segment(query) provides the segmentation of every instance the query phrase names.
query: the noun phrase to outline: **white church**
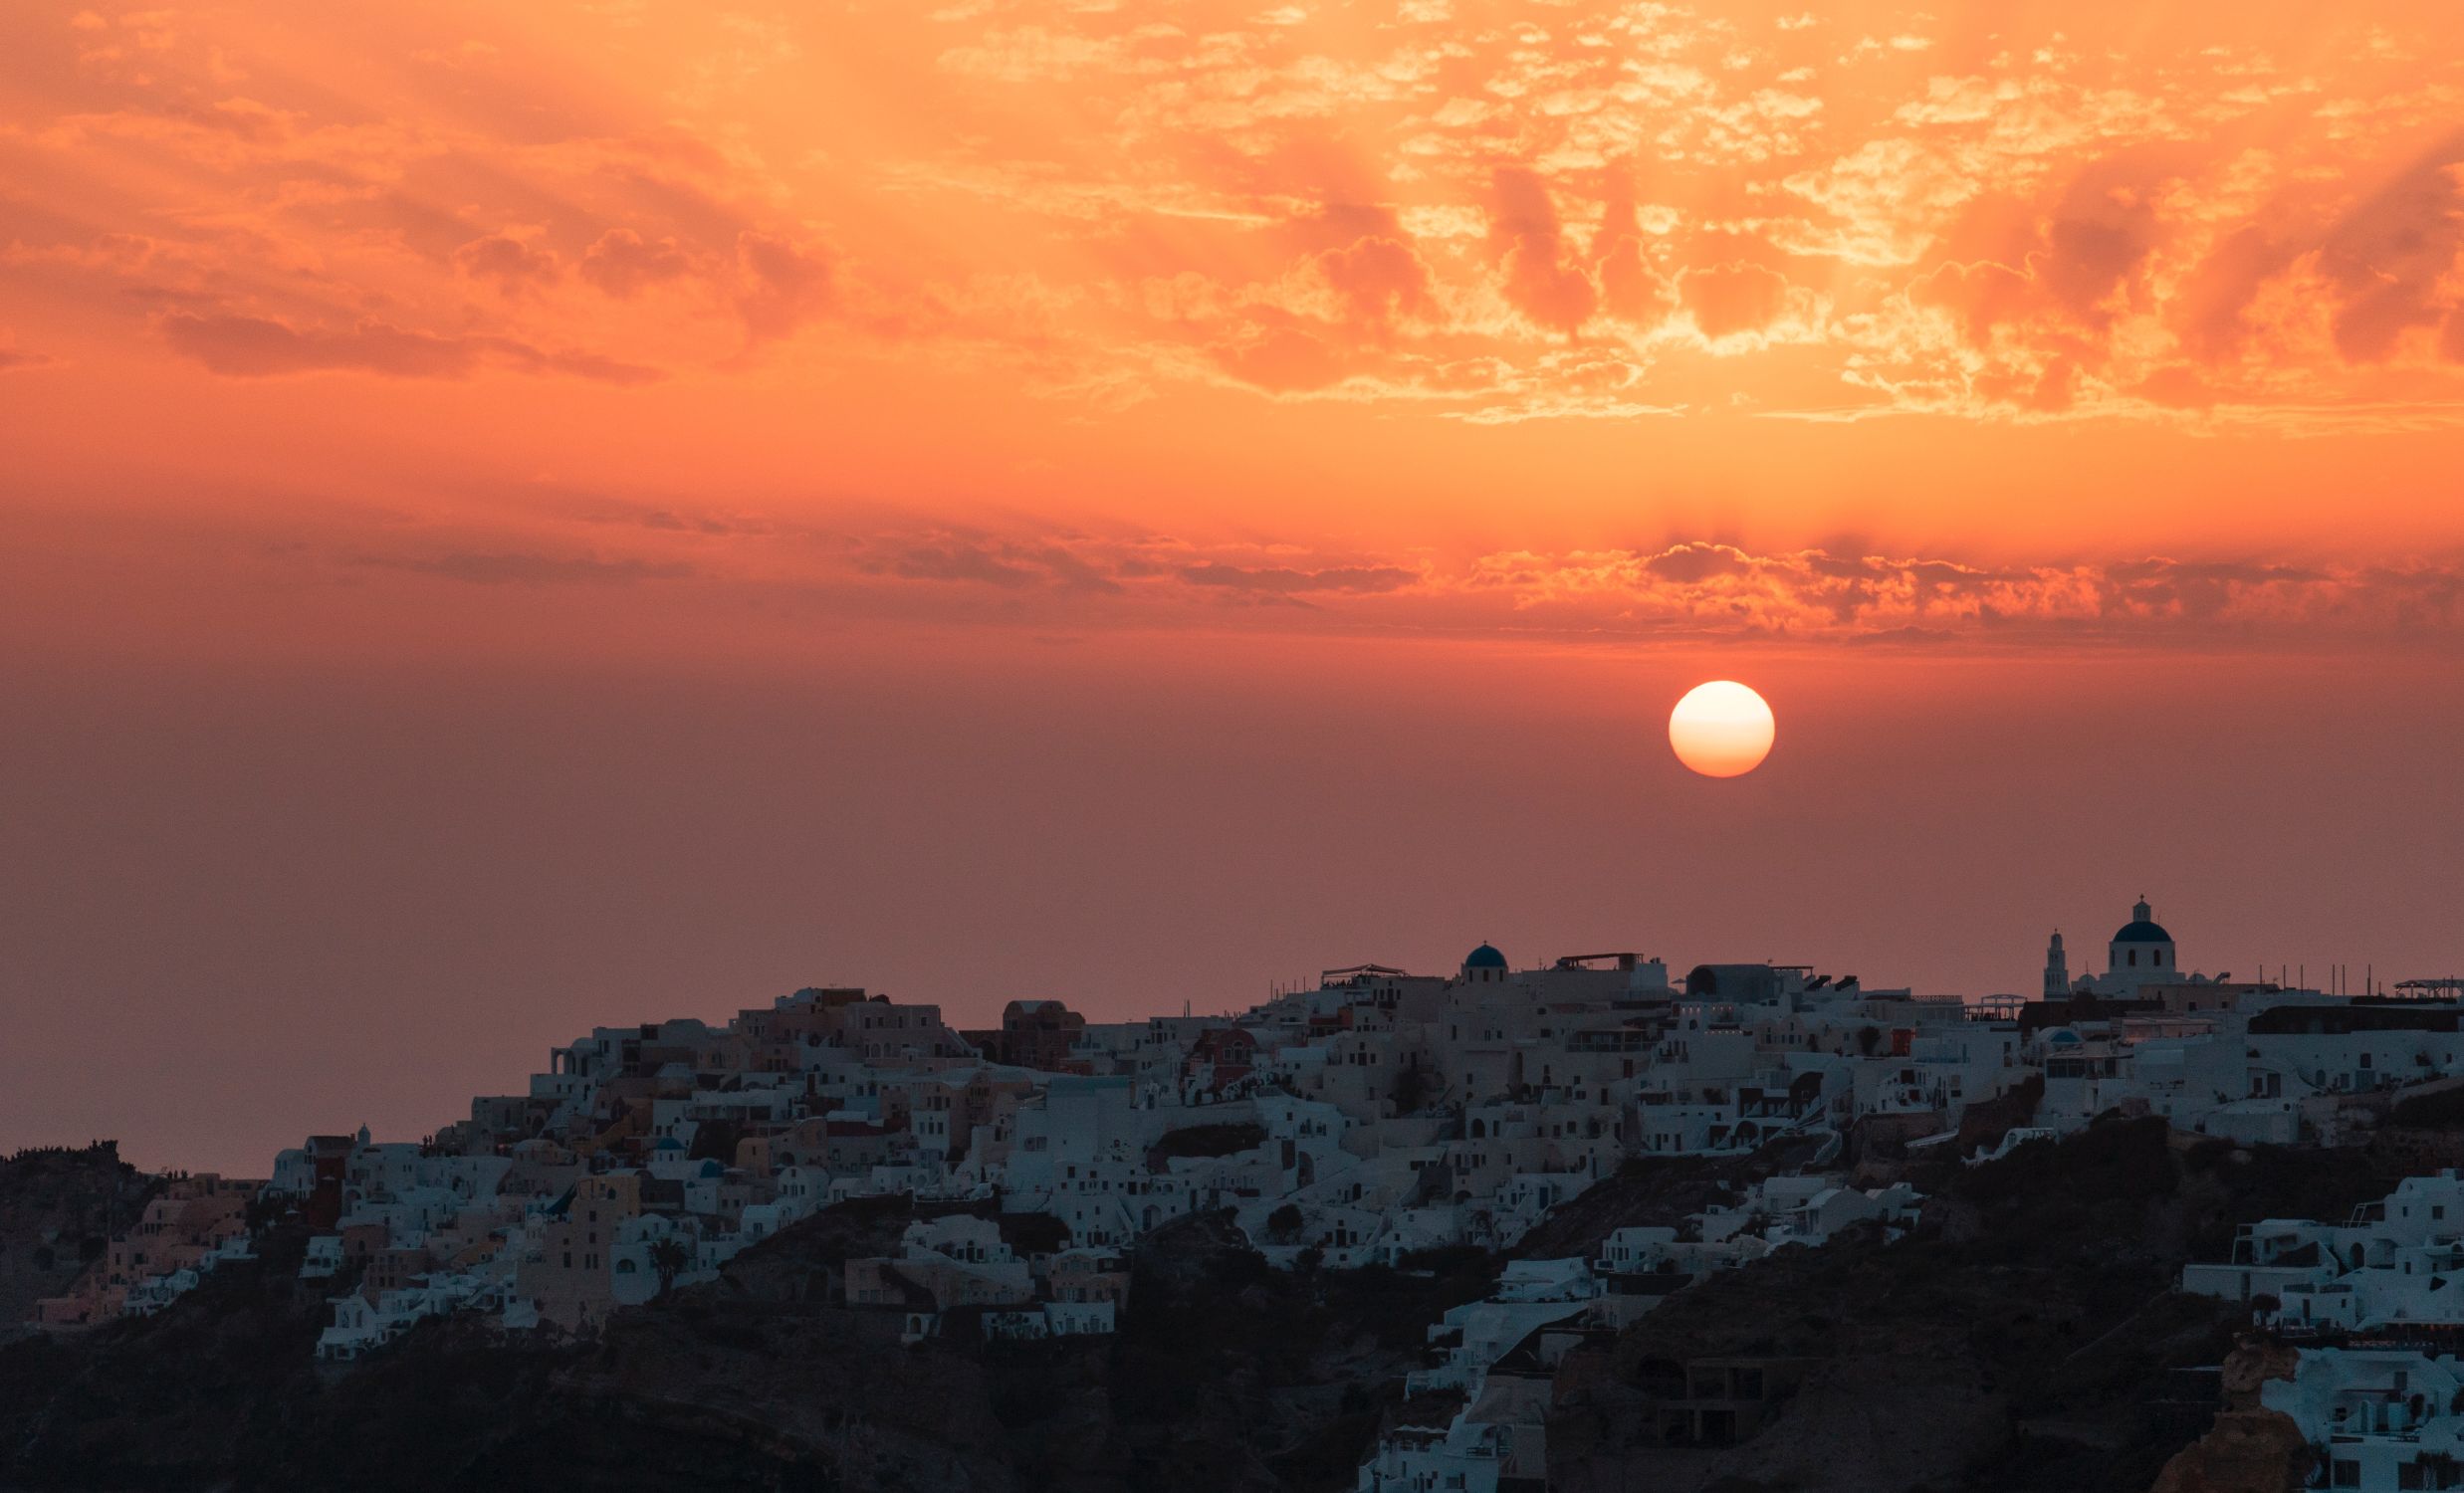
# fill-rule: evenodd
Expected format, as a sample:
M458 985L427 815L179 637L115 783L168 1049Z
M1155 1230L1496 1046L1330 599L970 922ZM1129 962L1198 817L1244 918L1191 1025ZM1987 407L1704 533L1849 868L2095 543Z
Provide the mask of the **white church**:
M2109 944L2108 967L2102 975L2083 974L2074 982L2069 973L2063 937L2058 931L2051 935L2042 988L2046 998L2060 998L2074 994L2090 994L2104 997L2130 998L2145 985L2176 982L2181 979L2174 941L2168 931L2152 920L2150 904L2142 898L2133 905L2131 921L2117 930Z

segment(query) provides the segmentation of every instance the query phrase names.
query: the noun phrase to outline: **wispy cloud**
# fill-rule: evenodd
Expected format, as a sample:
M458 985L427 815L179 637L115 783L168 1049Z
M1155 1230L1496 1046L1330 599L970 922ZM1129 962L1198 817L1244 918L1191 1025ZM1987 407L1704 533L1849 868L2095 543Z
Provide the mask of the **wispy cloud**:
M1180 569L1179 578L1190 585L1285 595L1323 593L1376 594L1398 590L1421 579L1417 572L1396 566L1374 565L1344 565L1315 569L1298 569L1286 566L1247 567L1212 562Z
M595 555L524 552L448 551L416 554L361 553L350 558L353 564L409 572L465 583L495 586L597 584L627 584L647 580L677 580L693 575L694 567L684 561L626 557L603 558Z
M359 371L400 378L465 378L489 366L536 373L554 373L618 384L641 384L659 380L661 371L594 353L545 350L507 337L430 334L368 320L345 329L298 328L270 319L171 312L159 320L163 337L176 350L217 373L239 377L266 377L325 371Z
M1815 547L1766 552L1704 539L1634 548L1489 551L1449 563L1415 556L1313 553L1306 545L1216 544L1157 536L957 537L944 533L908 538L878 534L854 542L853 574L868 584L928 584L1052 598L1044 617L1066 615L1068 593L1105 598L1084 620L1105 626L1167 625L1215 597L1310 604L1306 626L1464 635L1793 640L1810 644L2035 646L2098 644L2140 646L2335 645L2366 639L2464 647L2464 562L2341 563L2155 556L2004 562Z

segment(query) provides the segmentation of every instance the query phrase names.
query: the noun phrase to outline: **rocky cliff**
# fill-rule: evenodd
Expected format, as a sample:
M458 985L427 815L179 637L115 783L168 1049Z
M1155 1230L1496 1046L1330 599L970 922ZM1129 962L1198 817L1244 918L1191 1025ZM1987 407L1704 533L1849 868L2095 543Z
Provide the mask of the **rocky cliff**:
M135 1221L160 1184L159 1179L137 1172L119 1159L114 1143L104 1142L82 1149L44 1149L21 1152L0 1166L0 1342L18 1335L35 1301L67 1292L78 1277L101 1262L111 1236Z
M1114 1338L986 1345L955 1320L949 1337L901 1347L894 1316L832 1304L830 1282L847 1258L891 1250L909 1216L895 1199L830 1208L738 1257L717 1280L627 1312L589 1340L498 1335L475 1321L438 1321L347 1369L313 1361L330 1283L297 1280L302 1238L280 1227L262 1237L260 1261L225 1268L161 1315L71 1337L0 1344L0 1488L291 1489L863 1489L1092 1492L1348 1489L1442 1313L1488 1290L1499 1262L1475 1250L1420 1258L1407 1270L1273 1272L1220 1214L1182 1220L1138 1250L1130 1308ZM2384 1186L2351 1156L2194 1143L2146 1120L2107 1122L2060 1146L2034 1144L1987 1168L1941 1163L1917 1181L1933 1197L1912 1236L1889 1243L1869 1227L1702 1281L1563 1363L1550 1433L1552 1480L1563 1493L1813 1493L2272 1488L2289 1452L2248 1391L2219 1418L2216 1367L2233 1349L2238 1313L2172 1290L2181 1262L2222 1252L2236 1222L2263 1216L2340 1216ZM1551 1221L1548 1252L1577 1252L1617 1223L1658 1218L1734 1177L1687 1166L1632 1172ZM1774 1364L1770 1390L1722 1436L1674 1429L1689 1364L1722 1358ZM0 1198L57 1198L61 1181L11 1175L0 1167ZM116 1189L116 1160L83 1164Z

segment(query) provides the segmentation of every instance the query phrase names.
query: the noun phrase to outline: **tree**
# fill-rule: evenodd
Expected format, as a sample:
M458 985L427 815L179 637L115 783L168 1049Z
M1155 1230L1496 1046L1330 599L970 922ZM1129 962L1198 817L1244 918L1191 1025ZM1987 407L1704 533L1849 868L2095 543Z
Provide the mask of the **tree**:
M1882 1032L1877 1026L1867 1025L1860 1028L1857 1033L1857 1042L1863 1054L1870 1057L1874 1055L1881 1044Z
M1410 1061L1398 1076L1393 1093L1393 1101L1397 1115L1409 1115L1418 1111L1427 1100L1429 1087L1426 1074L1417 1061Z
M669 1235L654 1242L649 1249L649 1260L658 1277L660 1295L664 1296L673 1289L675 1279L692 1260L692 1253L681 1240Z
M1266 1231L1270 1240L1279 1244L1288 1244L1297 1238L1303 1223L1303 1214L1297 1204L1286 1202L1272 1211L1266 1221Z

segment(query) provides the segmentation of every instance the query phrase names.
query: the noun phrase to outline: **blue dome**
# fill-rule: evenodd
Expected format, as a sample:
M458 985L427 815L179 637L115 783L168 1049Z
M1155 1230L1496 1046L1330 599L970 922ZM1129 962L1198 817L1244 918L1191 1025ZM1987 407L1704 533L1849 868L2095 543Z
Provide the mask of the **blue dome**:
M2170 944L2174 942L2170 934L2151 919L2151 907L2143 897L2132 908L2133 920L2120 929L2111 942L2116 945L2132 944Z
M1465 969L1489 968L1502 970L1508 967L1506 959L1501 952L1484 942L1466 957L1462 964Z

